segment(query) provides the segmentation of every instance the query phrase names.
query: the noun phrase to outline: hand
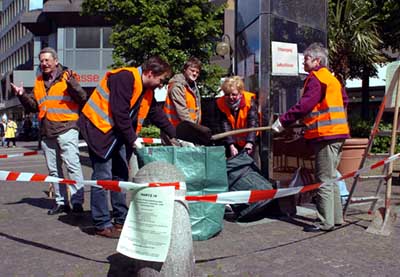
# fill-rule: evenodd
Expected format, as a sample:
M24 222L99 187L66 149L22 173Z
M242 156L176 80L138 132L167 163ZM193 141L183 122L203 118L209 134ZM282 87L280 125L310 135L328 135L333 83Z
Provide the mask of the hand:
M244 148L249 155L253 152L253 144L249 142L247 142L245 146L244 147Z
M139 138L137 138L134 143L133 147L137 149L140 149L144 147Z
M67 81L71 80L70 79L75 77L75 74L72 70L68 69L65 71L66 75L65 73L65 78L63 78Z
M172 146L180 146L178 147L182 146L180 142L175 138L170 138L169 141L170 142Z
M19 83L21 84L19 87L12 83L11 84L12 90L14 91L15 95L20 95L24 94L23 82Z
M284 128L281 123L279 119L279 118L273 123L272 127L271 127L274 132L279 133L283 131L284 129Z
M232 144L228 147L230 148L230 152L232 157L237 155L239 152L236 147Z
M195 145L191 142L179 139L177 139L179 143L180 143L182 147L195 147Z

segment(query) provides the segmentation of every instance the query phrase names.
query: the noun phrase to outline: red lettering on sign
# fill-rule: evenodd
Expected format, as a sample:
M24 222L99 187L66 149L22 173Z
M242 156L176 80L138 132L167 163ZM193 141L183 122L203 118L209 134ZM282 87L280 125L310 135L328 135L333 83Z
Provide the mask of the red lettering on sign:
M293 49L289 48L284 48L278 47L278 51L285 52L287 52L292 53L293 51Z
M99 80L99 75L97 74L77 74L76 78L78 82L84 83L89 82L98 82Z
M279 63L278 62L277 67L291 67L289 68L294 67L294 64L284 63L283 63Z

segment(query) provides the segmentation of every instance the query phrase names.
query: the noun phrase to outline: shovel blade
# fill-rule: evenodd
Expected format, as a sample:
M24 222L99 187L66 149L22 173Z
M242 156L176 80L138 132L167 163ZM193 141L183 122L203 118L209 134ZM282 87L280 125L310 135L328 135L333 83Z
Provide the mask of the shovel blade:
M194 143L200 145L209 145L211 141L212 132L211 131L208 127L193 123L194 122L186 121L182 121L176 126L176 130L177 138L180 139Z
M397 215L397 214L390 209L391 208L387 209L383 207L382 207L375 211L374 217L371 223L366 230L366 232L373 234L375 234L385 236L389 236L391 233L393 229Z

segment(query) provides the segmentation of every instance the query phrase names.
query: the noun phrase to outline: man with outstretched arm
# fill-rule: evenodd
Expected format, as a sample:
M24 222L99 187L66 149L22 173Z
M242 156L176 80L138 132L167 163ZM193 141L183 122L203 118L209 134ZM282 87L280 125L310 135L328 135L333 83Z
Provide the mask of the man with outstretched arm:
M70 178L79 182L74 186L69 186L71 193L71 197L72 211L76 213L83 213L83 185L79 183L83 178L79 154L79 132L76 124L79 117L79 111L81 106L83 106L87 99L87 95L75 78L75 73L58 62L58 57L56 52L53 48L47 47L41 50L39 54L40 68L40 73L36 78L33 90L33 94L27 94L22 86L17 86L11 83L12 88L27 112L38 112L38 118L40 122L41 138L41 146L44 151L46 162L50 175L64 179L62 165L64 162ZM48 211L48 215L54 215L70 211L66 185L53 183L56 205Z

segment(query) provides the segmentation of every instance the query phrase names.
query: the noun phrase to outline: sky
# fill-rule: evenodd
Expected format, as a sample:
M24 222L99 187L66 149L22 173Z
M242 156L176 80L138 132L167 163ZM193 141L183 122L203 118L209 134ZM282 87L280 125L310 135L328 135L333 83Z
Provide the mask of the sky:
M42 9L43 7L43 0L29 0L29 10Z

